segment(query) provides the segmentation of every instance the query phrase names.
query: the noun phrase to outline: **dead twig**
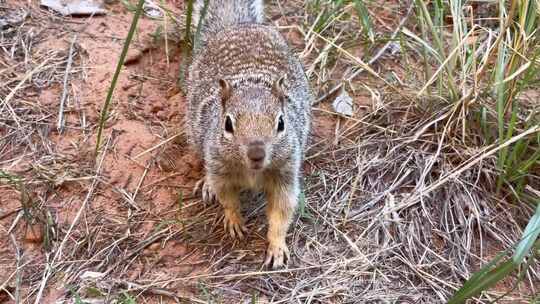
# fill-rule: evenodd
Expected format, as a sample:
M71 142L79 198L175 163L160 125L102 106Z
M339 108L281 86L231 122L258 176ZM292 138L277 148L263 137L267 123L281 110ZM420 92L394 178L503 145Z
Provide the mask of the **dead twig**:
M15 277L15 293L14 298L16 304L22 303L21 302L20 296L21 294L21 290L22 276L21 271L22 267L21 262L22 256L20 248L17 243L15 236L13 234L9 234L12 243L15 249L16 264Z
M63 83L63 89L62 96L60 100L60 103L58 116L57 129L60 134L63 130L64 126L64 108L67 96L68 96L68 82L71 71L72 64L73 62L74 46L77 39L77 35L74 35L70 45L68 59L65 72Z

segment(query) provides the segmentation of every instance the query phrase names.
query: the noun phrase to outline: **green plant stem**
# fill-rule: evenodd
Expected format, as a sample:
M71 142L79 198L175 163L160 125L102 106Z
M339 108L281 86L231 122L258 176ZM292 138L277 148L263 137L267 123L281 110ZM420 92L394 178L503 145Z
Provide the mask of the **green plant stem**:
M423 1L419 0L415 0L415 2L419 7L421 11L428 28L429 28L431 32L440 58L438 58L441 63L444 62L444 58L446 58L446 53L444 50L444 45L439 35L440 35L436 29L434 25L426 5ZM447 81L451 95L454 100L458 100L458 91L456 88L455 81L452 72L448 66L444 67L447 72L447 77L448 77Z
M120 73L129 49L129 46L136 30L138 21L142 13L142 9L145 2L145 0L139 0L128 34L124 43L123 49L119 58L115 72L113 76L109 90L104 104L102 108L100 117L99 126L96 143L95 153L96 157L99 153L103 129L106 121L110 104Z
M193 5L193 0L189 0L187 4L186 23L185 35L182 47L182 61L180 65L179 72L178 81L177 85L181 90L185 90L185 86L184 88L183 85L185 81L186 71L187 68L191 50L190 45L192 45L191 36L192 19Z
M202 27L203 22L206 16L207 11L209 3L209 0L205 0L204 3L202 10L199 14L199 18L197 26L196 33L194 39L194 44L193 42L194 48L192 49L197 50L200 46L200 38Z

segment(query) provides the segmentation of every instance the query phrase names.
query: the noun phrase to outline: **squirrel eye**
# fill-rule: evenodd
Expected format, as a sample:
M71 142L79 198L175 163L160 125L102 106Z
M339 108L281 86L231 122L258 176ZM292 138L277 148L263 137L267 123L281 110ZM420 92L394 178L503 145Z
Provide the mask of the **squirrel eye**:
M229 133L233 133L234 132L233 123L231 117L228 115L227 114L225 121L225 131Z
M279 132L283 132L285 128L285 124L283 118L283 117L281 114L278 120L277 131Z

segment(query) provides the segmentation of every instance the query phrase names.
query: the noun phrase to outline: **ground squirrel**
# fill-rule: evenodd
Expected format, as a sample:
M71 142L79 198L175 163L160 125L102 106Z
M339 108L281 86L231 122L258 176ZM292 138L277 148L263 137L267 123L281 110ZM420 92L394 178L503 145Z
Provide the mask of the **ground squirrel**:
M283 266L289 258L289 251L286 244L286 234L296 208L300 190L300 171L310 125L312 94L301 64L276 28L264 24L264 9L262 0L238 0L208 1L206 9L202 0L194 2L194 25L202 17L199 39L194 48L193 57L188 76L188 112L187 127L191 144L203 158L206 175L200 183L204 200L218 199L224 209L224 226L232 237L242 238L246 231L241 213L239 195L242 190L249 189L263 192L267 198L268 242L265 265L275 268Z

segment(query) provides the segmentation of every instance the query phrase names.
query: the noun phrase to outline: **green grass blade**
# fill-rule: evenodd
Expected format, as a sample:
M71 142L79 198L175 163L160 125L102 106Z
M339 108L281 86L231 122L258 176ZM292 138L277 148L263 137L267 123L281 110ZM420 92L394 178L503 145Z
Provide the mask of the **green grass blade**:
M371 42L374 43L375 39L375 35L373 29L373 27L369 13L364 3L364 1L360 0L355 0L354 3L355 7L361 23L363 31L368 37Z
M304 219L313 220L313 218L311 214L309 212L306 207L306 197L304 192L303 191L299 194L298 199L298 212L301 218Z
M467 299L468 299L477 295L483 291L488 289L494 285L499 281L506 277L514 270L515 266L512 260L508 260L502 264L478 277L472 278L467 282L466 287L465 285L449 300L448 304L458 304L465 303Z
M406 28L405 27L402 31L404 35L411 38L415 41L419 43L422 47L425 53L426 58L428 54L432 56L436 59L438 63L442 64L445 60L439 56L441 55L435 50L432 47L427 41L427 33L423 33L423 38L421 38L417 35ZM425 70L429 70L428 66ZM428 78L426 80L430 78L428 76Z
M507 252L500 252L494 259L484 266L470 277L464 284L462 288L469 289L467 288L472 288L475 283L476 282L480 280L488 274L505 256Z
M535 215L532 217L523 234L522 240L518 244L514 256L501 264L497 265L507 253L502 252L494 259L484 266L472 276L465 283L454 295L448 302L450 304L457 304L464 303L467 299L471 298L492 287L498 282L509 276L516 268L517 270L524 260L525 256L531 252L532 247L538 244L537 239L540 232L540 202L538 203Z
M100 117L99 126L96 143L95 154L98 155L101 142L102 134L106 119L107 119L108 111L112 98L118 79L120 73L124 64L125 59L129 49L129 46L136 30L138 21L142 13L145 0L139 0L130 28L119 59L117 65L115 72L112 79L110 88L109 88L105 103L102 108Z
M505 122L504 117L506 94L506 83L503 82L506 63L506 58L505 51L506 47L502 42L499 46L497 58L497 64L495 72L495 83L497 83L495 88L496 92L497 110L496 108L497 115L497 119L498 137L501 142L504 138L505 134ZM501 171L504 169L505 159L505 149L501 149L499 153L498 162L498 167ZM498 188L500 188L500 184L499 182Z
M518 264L522 262L533 246L537 239L540 233L540 200L537 206L535 215L531 219L525 229L523 235L524 235L517 247L513 259L514 263Z
M540 151L538 141L536 144L536 149L537 149L533 155L528 159L524 161L519 169L519 171L523 172L527 172L530 168L540 160Z
M518 121L517 119L518 113L517 102L513 102L512 105L512 109L510 121L506 128L507 128L506 136L502 139L500 139L505 141L513 136L515 129L516 131ZM513 166L512 159L507 157L509 156L508 155L510 147L507 147L503 149L502 148L501 152L504 168L512 168ZM502 109L501 109L502 112L503 110L503 116L505 111L506 110Z
M200 13L200 14L197 26L196 33L194 39L194 49L198 49L198 48L200 44L200 38L202 27L203 22L206 16L206 15L208 8L209 0L205 0L204 3L202 10Z
M121 1L124 6L128 11L135 12L137 8L137 7L132 4L129 0L121 0Z
M432 47L424 41L428 40L427 36L426 23L422 18L418 17L422 15L420 10L416 5L415 9L417 22L419 25L422 38L419 37L415 34L411 32L405 27L401 30L403 34L408 35L406 32L410 33L414 39L420 42L422 46L422 54L421 52L424 68L424 82L427 82L431 77L431 67L429 62L428 51ZM438 55L433 49L432 54L435 54L435 57L438 58L439 62L443 62L438 57Z
M186 43L190 41L191 39L191 25L192 21L193 5L193 0L188 0L187 14L186 19L186 25L185 38L184 38Z
M520 15L520 19L524 22L521 22L525 31L525 33L529 34L533 32L533 31L537 29L536 19L539 14L540 16L540 11L538 11L538 5L537 0L530 0L525 2L524 6L523 4L523 9L519 11Z
M193 6L193 0L188 0L185 35L182 47L182 59L179 70L178 82L177 87L183 90L186 88L181 86L185 83L185 79L188 63L188 59L190 55L191 50L190 45L192 46L191 35L192 20Z
M516 277L515 276L515 281L512 288L508 290L497 298L492 301L492 303L499 303L499 300L503 299L507 296L509 295L517 289L520 283L524 281L528 273L528 271L520 271ZM530 258L523 264L522 269L529 269L529 268L534 266L536 262L536 258ZM533 250L536 250L540 249L540 242L536 242L535 249ZM540 304L540 303L536 303L536 304Z
M480 124L482 131L483 134L486 141L484 142L488 143L491 142L491 129L490 131L487 115L487 108L484 106L482 106L479 113L480 117Z

